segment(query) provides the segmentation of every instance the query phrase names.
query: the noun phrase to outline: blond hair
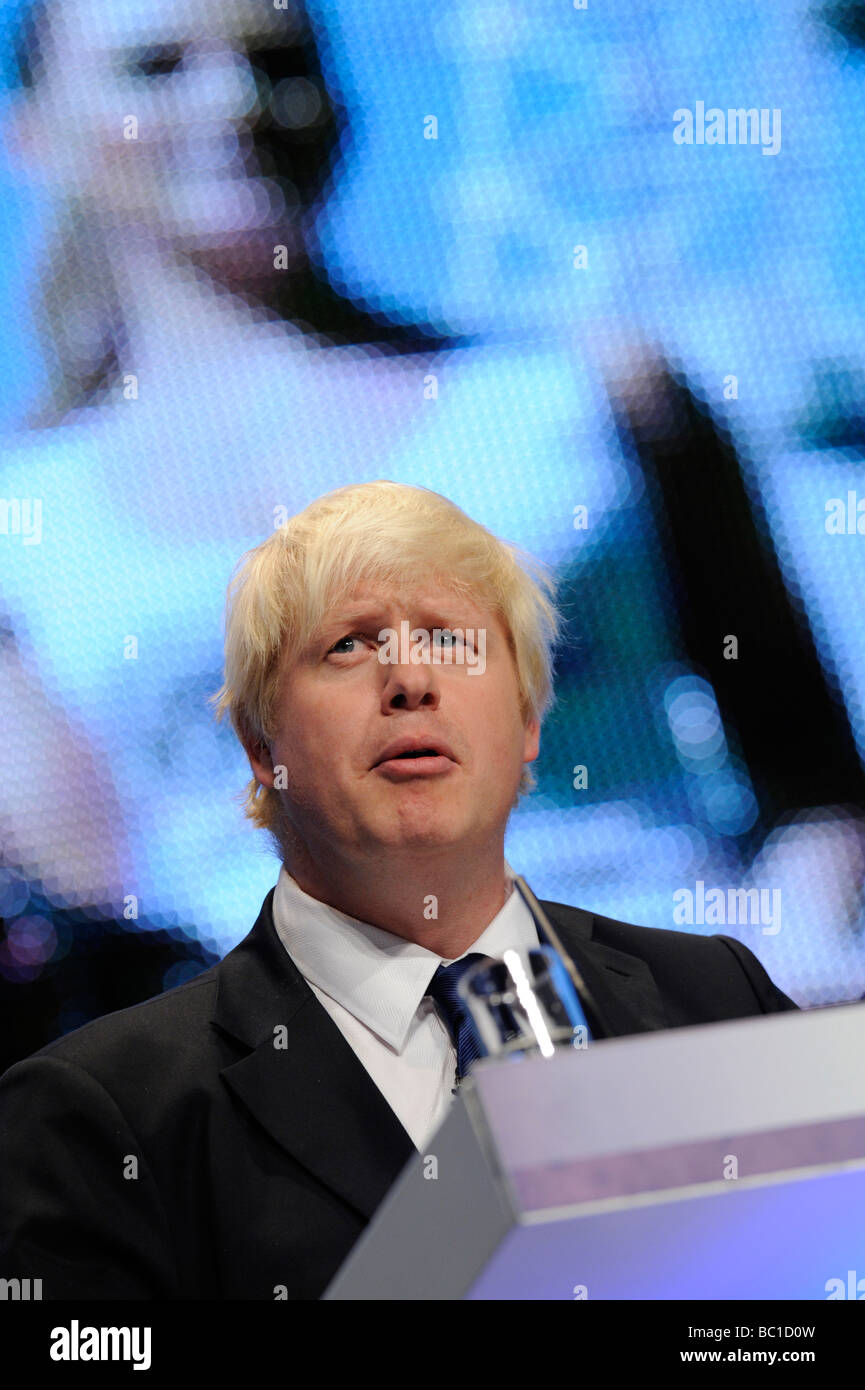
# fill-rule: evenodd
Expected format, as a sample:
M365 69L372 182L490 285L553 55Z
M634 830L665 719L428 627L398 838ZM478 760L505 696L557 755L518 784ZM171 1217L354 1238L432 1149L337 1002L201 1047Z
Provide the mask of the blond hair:
M423 579L437 580L465 596L484 601L503 622L516 670L521 718L542 720L553 701L552 654L561 619L553 601L554 584L542 564L515 546L498 538L449 500L428 488L381 480L339 488L315 500L242 557L229 584L226 605L224 683L211 699L219 719L229 712L235 732L244 744L269 744L275 736L274 709L281 671L299 657L336 601L364 581L404 585ZM281 821L278 791L261 785L253 776L245 790L245 813L258 827L268 829L278 840ZM517 799L537 785L529 764L522 769Z

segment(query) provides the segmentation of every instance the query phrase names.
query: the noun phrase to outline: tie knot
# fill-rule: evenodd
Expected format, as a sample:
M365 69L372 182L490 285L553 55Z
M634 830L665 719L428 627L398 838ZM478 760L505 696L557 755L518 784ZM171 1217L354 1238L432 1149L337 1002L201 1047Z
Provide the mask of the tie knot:
M457 985L469 969L486 957L482 954L474 952L454 962L450 966L439 965L429 986L427 993L446 1008L456 1006L462 1009L462 1002L457 992Z

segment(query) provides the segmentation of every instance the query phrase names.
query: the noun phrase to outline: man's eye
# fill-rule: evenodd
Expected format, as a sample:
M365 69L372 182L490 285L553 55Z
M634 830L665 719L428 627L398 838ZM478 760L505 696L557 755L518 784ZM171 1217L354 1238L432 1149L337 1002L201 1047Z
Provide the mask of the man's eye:
M149 49L128 61L127 70L133 77L159 77L169 75L182 65L183 54L179 47L161 46L156 48Z
M437 632L438 638L445 640L440 640L438 644L440 649L446 651L455 651L460 648L473 649L472 645L468 642L464 631L456 631L449 629L442 629Z
M341 638L333 645L328 654L334 653L345 643L353 642L361 640L358 634L351 634ZM344 652L340 654L350 654Z

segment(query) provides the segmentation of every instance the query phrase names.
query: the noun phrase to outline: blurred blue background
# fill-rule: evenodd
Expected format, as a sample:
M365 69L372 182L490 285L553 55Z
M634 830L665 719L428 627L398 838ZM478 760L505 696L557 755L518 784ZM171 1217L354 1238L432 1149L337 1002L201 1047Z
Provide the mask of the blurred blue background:
M432 487L551 566L569 623L557 655L557 702L544 727L537 789L512 817L506 854L539 895L657 927L726 932L747 942L784 990L806 1007L865 993L863 873L865 866L865 514L865 385L862 326L865 96L865 3L601 5L324 1L276 9L247 0L71 0L63 6L8 3L2 9L0 425L0 686L6 732L0 757L0 975L9 1062L92 1016L181 982L243 938L278 870L268 843L241 816L245 755L205 703L220 683L224 590L240 554L324 490L378 476ZM675 113L698 107L773 112L777 143L677 143ZM681 921L674 904L698 886L780 893L774 920ZM831 528L834 498L850 524Z

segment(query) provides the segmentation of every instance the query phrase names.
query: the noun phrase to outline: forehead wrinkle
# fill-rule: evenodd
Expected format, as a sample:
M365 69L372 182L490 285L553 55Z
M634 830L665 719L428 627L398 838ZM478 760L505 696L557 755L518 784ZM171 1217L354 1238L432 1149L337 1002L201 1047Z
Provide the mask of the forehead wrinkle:
M359 603L333 609L325 615L320 626L320 632L327 631L334 627L341 627L347 624L356 623L385 624L385 620L390 616L388 610L383 606Z
M400 618L412 614L433 619L447 611L455 612L468 609L479 615L483 611L494 612L488 601L479 596L463 592L443 582L437 589L408 584L365 588L353 591L336 600L325 613L322 622L330 622L332 615L341 618L361 615L368 612L372 616L381 613L396 613Z
M391 606L368 604L347 605L334 610L326 616L321 625L322 632L350 623L363 623L383 628L405 620L435 626L443 625L449 629L479 626L479 614L463 613L449 605L425 602L395 603Z

